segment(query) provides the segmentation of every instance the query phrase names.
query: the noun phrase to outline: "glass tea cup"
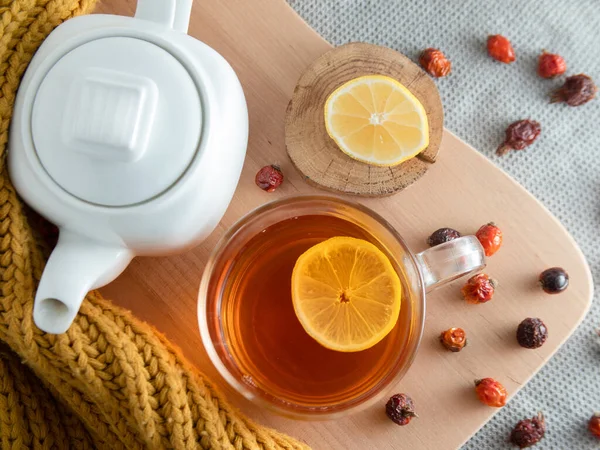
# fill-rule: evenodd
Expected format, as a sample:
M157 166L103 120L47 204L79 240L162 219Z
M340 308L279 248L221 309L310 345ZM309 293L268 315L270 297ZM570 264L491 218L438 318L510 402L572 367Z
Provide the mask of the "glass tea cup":
M415 358L424 327L426 292L485 266L484 251L475 236L462 237L415 254L411 252L399 234L384 218L362 205L330 196L299 196L276 201L262 206L243 217L224 235L211 254L201 281L198 308L201 338L211 360L227 383L249 400L287 416L311 419L331 419L366 408L381 398L388 387L402 378ZM358 352L339 352L322 347L305 332L295 315L291 297L291 275L296 259L309 248L318 243L333 236L348 236L368 240L385 253L399 276L402 286L402 305L396 326L384 339L371 348Z

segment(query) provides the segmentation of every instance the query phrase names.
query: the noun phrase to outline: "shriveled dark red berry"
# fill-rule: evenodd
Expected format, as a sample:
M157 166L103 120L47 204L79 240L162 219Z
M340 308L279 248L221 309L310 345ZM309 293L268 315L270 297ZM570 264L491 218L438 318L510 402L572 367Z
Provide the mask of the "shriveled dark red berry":
M418 417L414 410L414 404L412 399L408 395L400 393L392 396L388 401L386 405L386 414L392 421L401 426L407 425L414 417Z
M442 332L440 336L440 340L445 348L453 352L458 352L462 350L467 344L466 332L461 328L451 328L447 330Z
M427 241L428 245L431 247L459 238L461 235L458 231L451 228L440 228L434 232L430 235Z
M578 74L566 78L565 82L562 87L551 94L551 103L563 102L570 106L579 106L588 102L594 98L597 92L597 88L592 79L588 76L584 74Z
M545 51L538 57L538 68L537 70L540 77L545 78L552 78L562 74L566 71L566 63L563 57L557 54L549 53Z
M512 63L516 58L515 53L510 41L505 37L501 35L489 35L487 42L487 49L489 56L498 61L505 63Z
M590 419L588 423L588 428L591 433L597 438L600 439L600 413L595 413Z
M278 187L282 184L284 178L282 172L278 166L273 165L269 165L260 169L257 173L255 177L255 182L258 187L268 192L272 192Z
M432 48L426 48L421 54L419 58L419 63L427 73L436 78L443 77L449 74L451 70L451 63L444 54L443 52L438 49Z
M542 413L538 413L538 415L530 419L526 419L519 421L512 431L510 438L511 443L521 448L527 448L532 446L539 442L544 436L546 429L545 421Z
M501 156L512 150L522 150L529 146L537 139L541 132L541 125L536 121L527 119L523 120L517 121L509 125L505 133L505 140L498 148L496 152L497 155Z
M537 318L527 318L518 325L516 336L519 344L520 345L525 348L533 349L541 347L546 341L548 337L548 329L541 319Z
M547 293L551 294L555 294L559 293L563 291L568 287L569 283L569 276L567 272L562 268L558 267L553 267L542 272L539 277L539 282L543 290Z

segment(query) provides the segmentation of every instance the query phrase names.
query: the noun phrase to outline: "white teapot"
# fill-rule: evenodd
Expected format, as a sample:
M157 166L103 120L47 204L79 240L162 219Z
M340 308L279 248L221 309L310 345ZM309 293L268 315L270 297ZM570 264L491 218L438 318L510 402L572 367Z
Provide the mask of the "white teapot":
M103 286L116 278L136 255L156 255L184 250L202 241L220 221L234 193L245 157L248 133L248 115L242 88L232 68L218 53L203 43L187 35L192 0L140 0L134 18L110 15L90 15L69 20L53 31L36 53L25 74L18 92L9 138L9 172L15 188L29 205L60 228L59 240L47 263L36 295L33 315L36 325L47 333L63 333L69 328L87 291Z

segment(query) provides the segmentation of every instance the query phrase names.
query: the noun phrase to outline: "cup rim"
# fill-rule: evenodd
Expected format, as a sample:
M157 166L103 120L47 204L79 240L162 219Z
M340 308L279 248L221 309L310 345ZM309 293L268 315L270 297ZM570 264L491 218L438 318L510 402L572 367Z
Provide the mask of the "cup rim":
M385 393L403 377L412 365L420 347L424 329L426 313L426 295L424 279L415 255L395 228L383 217L373 210L357 202L351 201L332 195L293 195L262 204L246 213L231 226L227 230L212 249L202 275L199 288L197 309L199 329L202 342L209 358L221 377L240 395L251 402L283 416L295 419L320 420L327 420L340 418L367 409L381 399ZM215 348L210 334L206 312L209 283L219 256L232 238L254 219L274 209L292 204L315 201L320 202L330 202L357 210L375 220L388 231L404 250L414 267L418 278L417 283L418 301L422 312L415 322L415 337L413 347L400 370L394 374L386 385L375 389L379 389L374 395L356 404L331 412L324 412L323 407L316 407L312 410L298 411L283 408L252 392L232 374L222 361Z

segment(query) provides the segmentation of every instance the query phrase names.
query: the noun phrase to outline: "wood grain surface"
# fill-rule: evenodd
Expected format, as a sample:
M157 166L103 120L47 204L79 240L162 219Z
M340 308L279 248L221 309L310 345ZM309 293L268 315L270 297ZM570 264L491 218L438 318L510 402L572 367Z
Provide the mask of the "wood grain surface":
M428 75L407 57L391 49L366 43L351 43L331 50L315 60L302 74L295 88L286 113L286 145L288 154L295 166L305 177L306 181L328 190L363 196L379 196L393 194L407 187L423 176L430 166L437 159L443 132L443 108L436 85ZM355 160L343 153L329 136L325 128L324 115L324 106L330 94L341 85L355 78L373 74L384 75L400 81L417 97L426 110L429 126L429 146L415 158L393 167L378 167Z
M284 114L300 74L316 59L331 48L292 11L284 0L214 0L194 2L189 34L216 48L231 62L240 77L246 93L249 106L251 132L248 154L236 195L220 225L204 244L182 255L160 258L137 258L117 280L103 289L102 293L154 325L182 349L187 357L226 391L232 401L252 418L302 439L316 449L452 449L460 446L497 411L480 404L473 393L473 379L490 376L503 382L512 396L533 376L575 329L591 303L592 280L583 256L563 227L530 195L483 156L449 132L444 130L439 158L426 175L408 189L389 197L364 199L360 201L384 216L400 231L415 251L422 251L429 232L446 225L471 234L482 224L493 220L504 229L504 246L489 262L487 271L502 283L493 301L483 305L467 305L459 296L460 281L444 287L428 296L426 326L421 347L413 367L393 390L407 392L413 397L420 417L401 429L388 421L380 405L350 417L332 422L301 422L279 417L256 407L233 393L218 376L201 345L196 316L198 283L208 254L223 232L242 215L265 202L290 195L320 192L306 183L286 155L284 139ZM538 351L519 348L515 338L516 326L524 317L542 317L549 329L549 340ZM556 264L569 270L571 283L566 292L555 296L544 294L535 283L540 271ZM262 166L272 163L281 165L287 181L273 194L264 193L254 185L254 174ZM457 354L445 351L438 342L440 330L453 326L465 327L470 339L469 347ZM97 11L132 15L135 8L134 0L103 0Z

